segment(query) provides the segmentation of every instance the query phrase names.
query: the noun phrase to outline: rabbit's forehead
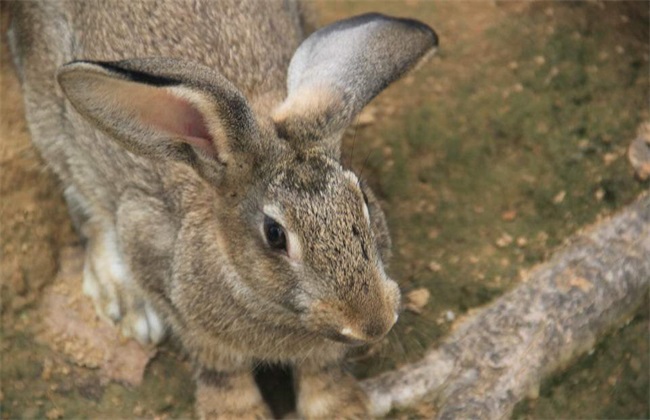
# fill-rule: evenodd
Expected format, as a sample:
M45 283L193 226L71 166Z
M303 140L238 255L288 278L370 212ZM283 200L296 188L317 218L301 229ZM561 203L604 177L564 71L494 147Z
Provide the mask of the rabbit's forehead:
M273 195L274 199L273 208L282 215L282 219L289 223L288 228L294 230L300 235L323 239L327 236L333 236L342 232L359 232L370 228L367 210L359 184L359 180L352 172L340 170L312 182L285 182L278 186Z
M342 170L338 162L321 155L303 156L296 154L282 160L275 162L269 173L268 193L280 199L288 194L295 195L309 195L318 194L331 188L335 184L338 177L337 172L341 172Z
M287 228L292 229L309 231L317 228L320 232L326 226L359 224L359 219L364 217L367 212L357 176L353 173L342 168L338 162L325 156L317 155L303 158L293 162L275 175L269 185L266 204L274 207L276 211L282 214L282 219L288 222ZM363 228L358 225L357 230Z
M291 224L289 228L300 239L303 258L303 262L328 279L334 280L336 284L346 284L359 276L367 277L380 260L377 255L369 219L364 211L365 204L360 191L355 191L356 185L352 185L347 176L343 176L339 184L327 193L309 198L302 197L286 210L291 216Z
M283 209L290 212L293 207L311 213L327 213L328 209L350 203L350 199L356 198L357 206L362 197L359 181L355 174L342 168L338 162L325 158L313 158L304 160L298 165L292 165L279 172L271 181L268 189L269 197Z

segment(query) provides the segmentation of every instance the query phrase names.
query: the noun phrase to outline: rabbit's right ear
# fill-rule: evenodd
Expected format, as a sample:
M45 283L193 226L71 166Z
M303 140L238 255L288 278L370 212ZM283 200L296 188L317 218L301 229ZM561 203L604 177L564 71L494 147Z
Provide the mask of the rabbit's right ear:
M157 160L170 159L184 162L195 168L201 176L210 181L218 181L222 179L228 167L242 168L241 161L249 161L250 157L243 156L258 138L254 116L243 95L225 78L203 66L171 59L151 58L130 60L119 62L73 62L62 67L57 74L58 80L65 94L77 111L115 139L131 152ZM228 165L232 160L237 160L239 165Z
M438 44L438 38L434 31L424 23L409 19L394 18L378 14L367 14L337 22L315 32L301 44L292 58L288 71L287 98L275 111L273 117L279 134L300 147L321 147L337 156L342 132L369 101L386 87L435 51Z

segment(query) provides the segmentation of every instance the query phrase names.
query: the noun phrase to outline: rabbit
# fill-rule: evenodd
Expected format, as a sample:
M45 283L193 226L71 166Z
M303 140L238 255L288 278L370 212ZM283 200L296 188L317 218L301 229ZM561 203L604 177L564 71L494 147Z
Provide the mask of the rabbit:
M92 298L98 313L143 344L157 344L168 332L178 339L196 367L196 411L200 418L266 418L272 416L250 373L255 363L284 363L293 367L299 416L306 418L368 417L368 402L357 382L340 365L348 348L382 339L397 320L400 303L399 285L385 273L390 253L390 238L379 202L363 180L341 165L341 140L344 130L374 96L437 50L438 37L430 27L418 21L368 13L331 24L304 38L305 11L294 1L207 0L156 2L95 1L63 1L53 2L14 2L9 40L24 95L28 125L35 145L61 182L72 219L86 243L82 290Z

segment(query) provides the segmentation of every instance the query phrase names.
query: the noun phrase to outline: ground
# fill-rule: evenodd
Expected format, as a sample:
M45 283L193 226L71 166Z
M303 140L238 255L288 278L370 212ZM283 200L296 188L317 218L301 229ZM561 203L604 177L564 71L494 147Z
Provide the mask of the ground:
M315 2L318 24L370 10L422 19L436 29L441 39L438 56L375 99L345 136L343 161L367 179L382 200L394 239L394 256L390 269L406 294L419 290L421 312L406 311L384 344L352 357L348 365L359 376L369 376L416 358L429 346L435 345L465 312L488 302L518 284L527 269L547 258L569 235L630 202L649 184L635 179L624 152L640 125L649 120L648 3L596 2L422 2L416 0L395 2ZM2 2L2 54L0 62L0 177L0 215L2 303L0 394L1 418L114 417L191 417L193 388L189 365L172 341L163 345L147 367L142 384L133 387L105 379L95 367L81 366L50 342L37 339L44 331L43 302L64 258L79 246L61 197L61 188L29 143L18 82L6 47L5 33L9 16ZM537 399L524 401L515 409L514 418L650 418L648 301L629 324L610 334L594 350L575 362L568 370L546 380ZM427 405L392 416L427 417Z

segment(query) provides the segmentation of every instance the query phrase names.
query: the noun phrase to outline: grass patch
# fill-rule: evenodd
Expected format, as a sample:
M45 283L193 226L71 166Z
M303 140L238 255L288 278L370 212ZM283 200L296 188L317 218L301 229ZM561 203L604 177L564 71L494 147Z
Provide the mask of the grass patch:
M487 30L485 44L499 53L476 58L481 62L454 79L446 95L410 108L396 123L361 130L356 146L360 154L372 154L365 166L386 206L395 242L396 257L392 271L407 291L421 286L430 289L432 298L424 314L403 317L393 344L388 345L395 353L380 358L393 361L388 368L401 360L412 360L447 331L449 325L440 319L447 310L458 314L486 303L517 284L520 271L542 261L577 229L630 202L645 186L635 181L624 155L638 125L647 117L648 65L633 54L618 54L609 32L595 29L591 20L584 18L592 9L553 4L554 15L530 12ZM424 81L442 79L437 66L426 66L406 91L425 96L430 92L418 88ZM445 61L463 60L466 49L446 52ZM376 373L379 359L370 359L359 371ZM439 271L430 270L431 262L441 265ZM505 212L514 212L515 217L504 217ZM404 97L404 103L419 101ZM386 152L371 152L383 147ZM632 44L620 48L633 49Z

